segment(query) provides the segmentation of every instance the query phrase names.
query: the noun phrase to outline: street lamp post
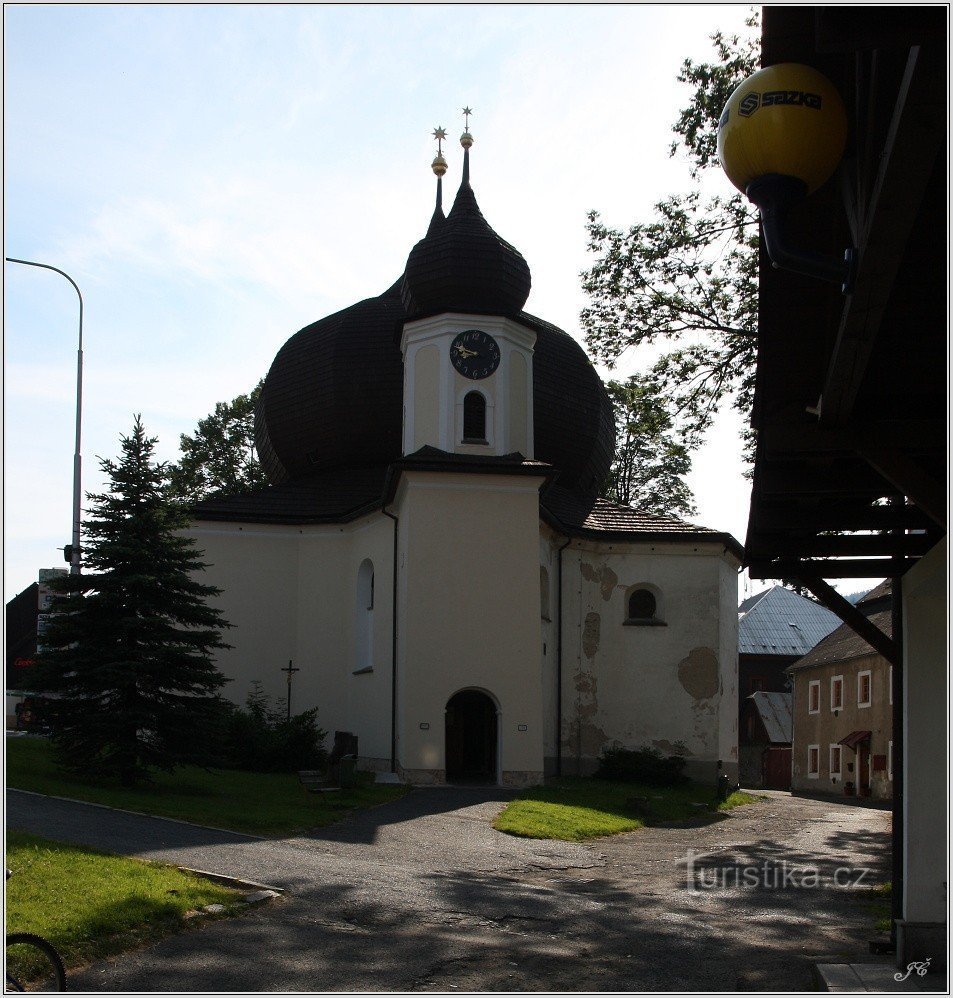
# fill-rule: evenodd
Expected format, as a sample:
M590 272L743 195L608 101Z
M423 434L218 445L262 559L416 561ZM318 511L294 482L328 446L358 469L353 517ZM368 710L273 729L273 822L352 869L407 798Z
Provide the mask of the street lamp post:
M68 280L78 295L79 301L79 332L77 360L76 416L75 421L75 447L73 463L73 521L70 569L71 574L78 575L81 571L80 535L81 515L81 416L82 410L83 330L83 299L79 288L74 280L61 269L47 264L7 257L6 261L49 270L59 274Z

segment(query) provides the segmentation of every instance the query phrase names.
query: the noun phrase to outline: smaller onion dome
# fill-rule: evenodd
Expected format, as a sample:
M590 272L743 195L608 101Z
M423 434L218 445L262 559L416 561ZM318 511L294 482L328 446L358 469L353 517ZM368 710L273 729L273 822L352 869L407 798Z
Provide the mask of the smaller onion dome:
M463 181L445 223L431 226L426 237L415 245L408 258L400 294L409 320L451 311L518 317L528 297L531 284L529 267L522 255L491 228L481 213L469 181L469 148L465 148Z

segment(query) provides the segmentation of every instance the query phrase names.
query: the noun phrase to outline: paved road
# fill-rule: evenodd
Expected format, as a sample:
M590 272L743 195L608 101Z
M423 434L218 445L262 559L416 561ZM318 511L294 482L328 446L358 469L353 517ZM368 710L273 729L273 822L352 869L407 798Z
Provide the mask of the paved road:
M714 823L697 827L655 828L585 844L519 840L493 831L491 824L507 793L457 789L424 789L309 836L260 839L9 791L6 800L9 827L286 887L287 897L235 919L212 923L121 958L96 964L75 976L73 989L114 991L647 990L807 990L813 957L862 952L873 920L860 891L885 876L889 857L889 814L880 810L777 794ZM851 886L863 867L873 870L859 886Z

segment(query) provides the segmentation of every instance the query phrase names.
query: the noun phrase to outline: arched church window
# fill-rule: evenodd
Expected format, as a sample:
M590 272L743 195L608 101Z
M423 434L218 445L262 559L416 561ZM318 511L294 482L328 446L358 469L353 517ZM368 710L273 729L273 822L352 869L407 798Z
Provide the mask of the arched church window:
M550 621L550 591L548 570L543 566L540 566L540 594L541 616L545 621Z
M463 443L486 443L486 399L480 392L471 391L464 397L463 408Z
M365 559L359 567L357 581L355 620L355 672L371 671L372 667L374 598L374 565L369 559Z

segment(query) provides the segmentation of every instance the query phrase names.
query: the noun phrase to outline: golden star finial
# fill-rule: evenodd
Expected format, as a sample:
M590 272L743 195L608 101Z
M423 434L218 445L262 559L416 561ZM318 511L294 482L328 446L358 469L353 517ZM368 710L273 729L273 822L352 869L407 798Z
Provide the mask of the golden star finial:
M465 116L465 131L469 131L468 120L469 116L473 113L472 109L468 107L464 107L463 112Z
M433 136L438 142L438 154L443 151L441 146L442 140L446 139L446 130L441 126L439 126L433 130Z

